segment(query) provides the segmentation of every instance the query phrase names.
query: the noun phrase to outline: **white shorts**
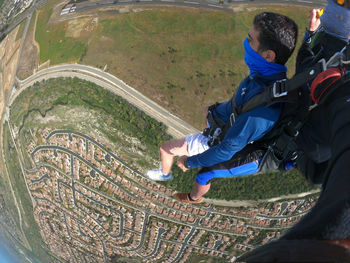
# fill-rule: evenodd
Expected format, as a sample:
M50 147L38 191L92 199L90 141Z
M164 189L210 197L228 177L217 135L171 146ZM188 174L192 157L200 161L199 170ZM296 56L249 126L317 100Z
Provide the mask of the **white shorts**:
M208 143L209 139L209 138L204 136L200 133L196 134L195 134L188 136L187 136L185 140L187 144L187 149L190 157L191 156L196 155L202 153L208 149L209 149Z

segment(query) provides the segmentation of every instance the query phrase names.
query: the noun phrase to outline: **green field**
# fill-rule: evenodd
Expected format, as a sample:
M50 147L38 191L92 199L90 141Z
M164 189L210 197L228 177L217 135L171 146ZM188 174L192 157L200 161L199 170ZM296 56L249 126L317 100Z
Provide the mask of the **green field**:
M52 8L48 5L42 10L38 12L38 18L36 27L35 39L40 45L40 64L50 59L52 64L67 63L71 62L72 63L79 61L80 58L84 52L85 46L82 42L74 40L70 38L65 38L65 29L61 25L53 26L47 26L48 20L52 13Z
M175 114L196 127L201 129L204 124L202 110L205 106L220 101L228 100L248 71L243 61L243 50L242 43L250 27L254 16L263 11L274 11L289 15L298 23L301 37L306 24L308 8L292 6L285 7L277 6L255 6L251 9L245 8L232 14L225 12L189 8L171 7L138 7L143 11L122 13L115 11L98 12L92 15L56 23L52 21L48 22L51 15L54 2L50 3L39 14L36 32L36 39L40 46L40 63L50 59L51 65L66 62L78 62L102 68L107 67L107 71L120 78ZM293 73L294 58L287 64Z

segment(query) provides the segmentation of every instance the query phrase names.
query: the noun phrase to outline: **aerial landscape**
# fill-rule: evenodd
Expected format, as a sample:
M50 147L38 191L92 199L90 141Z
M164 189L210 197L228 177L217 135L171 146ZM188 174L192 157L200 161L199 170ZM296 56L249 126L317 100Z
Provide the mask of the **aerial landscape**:
M203 108L218 101L225 101L231 98L239 83L249 72L244 63L242 43L255 15L263 11L274 11L290 16L299 26L299 43L302 38L308 12L315 5L323 6L326 2L290 1L245 1L225 0L177 1L127 0L123 1L87 0L66 1L46 0L0 0L0 114L1 118L0 205L0 237L12 262L227 262L234 262L237 257L278 238L310 211L319 197L320 188L311 184L295 169L284 173L272 172L243 177L213 180L211 189L201 204L184 204L173 199L174 192L190 191L197 169L183 172L177 167L171 168L175 180L156 183L145 176L147 170L159 166L159 146L166 141L198 132L204 128ZM295 53L288 63L289 75L294 74Z

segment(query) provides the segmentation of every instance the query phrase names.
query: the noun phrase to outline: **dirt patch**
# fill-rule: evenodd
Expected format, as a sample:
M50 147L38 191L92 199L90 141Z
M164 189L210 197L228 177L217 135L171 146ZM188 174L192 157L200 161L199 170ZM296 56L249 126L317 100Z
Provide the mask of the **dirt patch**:
M1 42L0 43L0 59L2 60L4 58L5 52L6 43L7 43L6 39L5 39Z
M120 8L119 11L121 14L125 13L129 13L130 11L130 7L129 6L125 6L127 7Z
M35 41L34 39L35 29L36 19L36 15L33 15L32 20L25 39L20 60L18 67L17 75L20 79L24 79L32 75L38 66L38 58L39 50L38 45Z
M251 5L245 4L241 4L243 5L233 6L231 7L234 12L239 12L246 11L250 12L263 9L267 9L267 7L265 6L256 6L252 7ZM269 7L271 7L270 5Z
M151 10L154 8L146 8L136 7L136 8L133 6L126 5L124 6L113 6L100 8L100 11L102 11L106 13L113 14L111 15L118 13L122 14L131 12L138 13L136 12L141 12L147 10ZM114 11L116 12L113 12Z
M38 66L37 68L38 70L39 71L46 68L49 68L50 64L50 60L48 60L39 65Z
M78 38L83 35L91 33L97 27L98 23L98 19L97 17L93 18L92 16L87 16L89 17L85 17L73 19L68 21L66 32L66 37L69 37Z
M112 41L113 40L109 37L105 36L101 36L101 41L104 42L108 41Z
M12 86L13 84L16 71L17 64L19 56L20 39L16 41L16 37L19 27L19 26L9 34L5 40L3 40L4 44L1 49L0 54L3 54L2 58L0 62L2 70L2 81L0 97L0 114L1 118L2 118L5 107L12 90Z

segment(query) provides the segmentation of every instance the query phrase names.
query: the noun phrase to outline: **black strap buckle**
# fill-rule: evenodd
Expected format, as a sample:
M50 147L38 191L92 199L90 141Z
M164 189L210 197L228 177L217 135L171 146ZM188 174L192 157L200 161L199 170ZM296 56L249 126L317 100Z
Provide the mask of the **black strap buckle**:
M273 85L273 98L277 98L282 97L287 95L286 84L287 79L277 80Z

